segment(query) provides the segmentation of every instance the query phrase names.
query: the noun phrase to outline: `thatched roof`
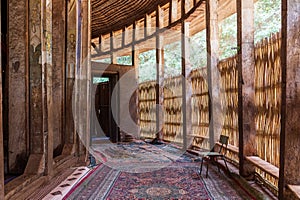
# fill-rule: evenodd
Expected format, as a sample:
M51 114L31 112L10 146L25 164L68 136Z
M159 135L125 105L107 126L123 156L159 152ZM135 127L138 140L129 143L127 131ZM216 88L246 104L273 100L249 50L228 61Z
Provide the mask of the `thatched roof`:
M102 34L108 33L112 30L120 29L124 27L133 23L133 21L140 18L146 14L155 10L158 4L162 5L169 1L167 0L92 0L92 38L97 37Z

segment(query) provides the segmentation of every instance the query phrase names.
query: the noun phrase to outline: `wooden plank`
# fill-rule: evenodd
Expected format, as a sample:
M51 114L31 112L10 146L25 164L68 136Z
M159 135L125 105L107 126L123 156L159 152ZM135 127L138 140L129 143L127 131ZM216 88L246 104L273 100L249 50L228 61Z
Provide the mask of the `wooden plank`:
M300 185L287 185L288 187L294 194L299 200L300 198Z
M279 168L278 168L275 166L271 164L256 156L247 156L246 159L248 160L257 167L269 174L276 178L279 178Z

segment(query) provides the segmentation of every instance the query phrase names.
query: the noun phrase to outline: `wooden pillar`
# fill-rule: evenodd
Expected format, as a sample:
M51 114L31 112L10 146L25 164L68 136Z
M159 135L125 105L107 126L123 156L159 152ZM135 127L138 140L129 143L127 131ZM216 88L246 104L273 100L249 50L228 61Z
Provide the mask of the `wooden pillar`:
M162 136L161 129L163 120L161 115L163 102L163 92L164 72L164 60L163 55L164 57L163 46L163 37L158 31L159 29L163 27L163 12L160 6L158 6L156 12L156 31L157 29L156 36L156 86L156 133L159 133L161 138Z
M111 58L111 64L117 64L117 60L116 55L114 51L114 35L112 31L110 34L110 44Z
M63 146L65 142L65 81L65 68L66 58L65 60L66 38L65 24L66 16L66 1L54 0L53 1L53 40L52 44L53 48L53 53L52 57L53 61L53 88L53 102L56 109L53 110L53 116L55 120L53 123L53 133L54 131L53 142L54 156L57 156L61 154Z
M3 113L3 105L2 100L3 102L2 91L2 56L3 48L1 44L0 49L0 88L0 161L1 159L0 168L0 199L4 199L4 150L3 131L3 117L2 119ZM0 33L2 34L2 28L1 30L2 22L2 12L0 15ZM2 10L2 4L1 0L0 1L0 10ZM2 36L0 38L2 42Z
M191 116L191 92L192 94L191 88L189 84L188 78L187 78L191 71L190 59L189 48L190 48L189 43L189 22L182 21L181 24L181 56L182 60L181 64L182 68L182 74L181 72L182 78L182 112L183 134L183 149L186 150L188 145L187 142L187 133L191 133L192 129ZM181 18L183 18L185 14L186 10L185 4L186 4L185 0L181 0Z
M299 108L300 100L300 72L299 68L300 60L300 53L299 42L300 38L299 34L300 30L300 16L299 12L300 8L300 2L297 0L282 0L282 51L281 55L282 73L282 113L281 124L280 167L279 194L279 199L295 199L287 195L286 185L300 185L300 159L299 155L300 147L300 126L299 122L300 116L300 106Z
M88 150L90 143L90 124L91 90L90 92L91 84L91 57L90 53L91 49L91 40L90 29L91 25L90 16L90 0L77 0L77 14L76 18L77 22L77 27L76 38L77 40L76 45L76 56L75 89L75 111L76 114L75 119L75 126L80 138L82 143L84 146L80 145L80 153L83 153L85 150L85 161L88 157Z
M43 124L44 134L46 133L45 139L43 138L45 142L44 146L45 162L45 175L53 175L53 152L55 124L56 119L54 106L53 95L54 84L53 79L54 79L53 74L53 53L51 45L52 45L53 37L52 16L53 12L52 5L52 1L42 0L42 34L42 78L45 82L43 88L43 105L44 103L43 110L44 122Z
M246 169L246 165L248 165L245 160L245 157L250 155L253 151L253 146L251 146L255 141L255 135L256 131L255 126L255 101L254 75L255 77L254 68L255 64L254 55L254 0L238 0L237 2L238 44L238 53L239 93L238 102L239 100L239 114L238 118L239 122L239 159L240 175L246 176L253 172L250 167Z
M217 67L219 59L219 40L218 33L219 35L218 24L218 12L217 14L218 6L218 0L207 0L206 3L206 29L207 51L207 75L209 95L210 100L209 111L210 116L209 129L209 138L210 148L212 148L218 138L221 131L221 119L222 115L221 114L220 101L219 74L218 67Z
M9 173L23 173L29 156L29 124L28 126L29 118L29 108L28 103L29 97L28 78L29 74L28 67L29 58L26 49L28 48L27 29L27 9L28 5L26 0L10 0L8 6L8 59L8 80L8 156L8 162L9 164L8 169Z
M66 100L65 104L66 108L65 129L65 143L64 148L62 154L67 155L74 154L76 150L76 145L78 137L76 131L74 127L74 116L75 112L73 112L73 103L75 99L75 96L73 96L73 93L75 85L75 74L76 52L76 0L72 0L68 2L66 15L67 13L66 32L67 30L66 37L67 48L66 59Z

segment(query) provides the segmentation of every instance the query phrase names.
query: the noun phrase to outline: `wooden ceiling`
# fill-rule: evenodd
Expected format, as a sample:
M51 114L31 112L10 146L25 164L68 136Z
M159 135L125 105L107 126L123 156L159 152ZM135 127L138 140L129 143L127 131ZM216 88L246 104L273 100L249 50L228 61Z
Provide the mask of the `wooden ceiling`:
M92 38L98 37L102 34L106 34L113 30L121 29L126 26L132 24L134 20L139 19L147 13L154 11L157 7L157 5L164 5L169 0L91 0L92 12Z

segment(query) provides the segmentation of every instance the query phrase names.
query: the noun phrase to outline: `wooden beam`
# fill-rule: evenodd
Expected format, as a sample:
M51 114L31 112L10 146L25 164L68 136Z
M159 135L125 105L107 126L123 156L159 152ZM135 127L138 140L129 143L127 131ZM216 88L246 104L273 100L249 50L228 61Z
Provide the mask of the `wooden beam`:
M299 42L300 38L299 34L300 30L300 16L299 12L300 8L300 2L295 0L282 0L282 42L281 47L282 83L281 131L280 142L280 167L279 190L279 199L292 199L288 195L286 187L288 185L299 185L300 181L300 157L297 155L300 150L300 126L299 122L300 116L300 106L299 108L300 101L299 97L300 91L300 79L299 62L300 58L299 53Z
M180 24L181 24L182 20L185 20L189 18L195 11L196 10L201 6L204 1L202 0L200 0L194 8L193 8L182 17L184 18L179 18L179 19L173 22L168 26L166 27L162 27L162 28L157 30L157 32L162 33L166 32L166 31L171 29L174 28ZM135 42L136 44L140 44L147 41L148 40L152 39L157 36L154 34L153 34L143 38L137 38L136 36L136 40ZM99 58L103 56L111 54L111 52L110 50L106 50L108 51L103 52L99 55L100 54L92 55L92 58ZM123 49L125 49L131 46L133 44L128 44L123 48L115 48L113 51L115 52L119 52ZM137 30L136 35L139 35L138 31ZM124 52L123 54L125 54Z
M239 122L239 159L240 174L244 176L248 175L253 170L251 167L245 168L246 162L244 159L245 156L248 156L252 153L248 151L252 149L251 143L255 142L255 135L256 131L255 126L255 101L254 76L255 76L254 69L255 64L254 55L254 0L238 0L237 3L238 47L238 52L239 92L238 96L239 104L239 114L238 118Z
M213 148L214 145L219 136L220 130L221 129L219 126L222 117L220 107L220 100L219 75L218 66L217 68L219 57L219 40L218 33L219 35L218 24L218 10L217 12L218 4L218 0L207 0L206 3L206 29L207 51L207 72L208 88L210 96L210 103L209 107L210 119L209 136L210 148Z

